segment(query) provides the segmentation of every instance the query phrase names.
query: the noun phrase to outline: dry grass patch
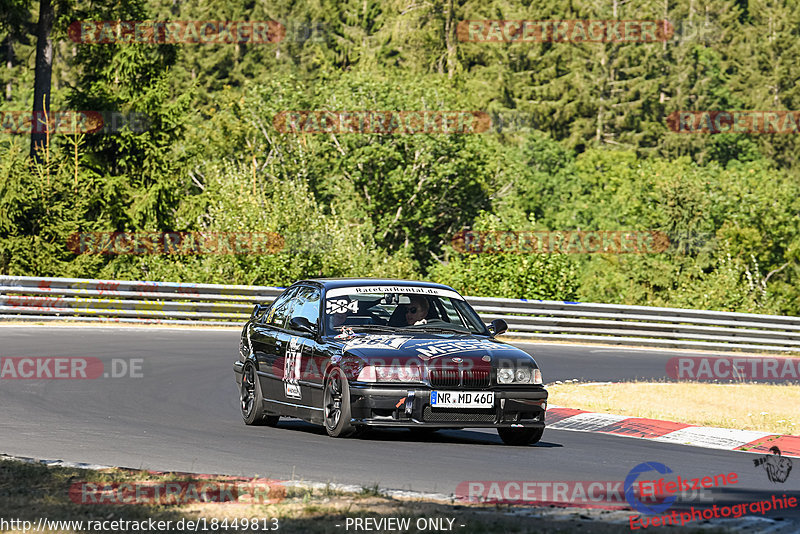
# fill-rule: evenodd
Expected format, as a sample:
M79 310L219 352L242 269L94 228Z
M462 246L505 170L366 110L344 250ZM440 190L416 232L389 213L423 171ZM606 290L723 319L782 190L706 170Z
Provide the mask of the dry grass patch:
M164 481L173 481L184 477L114 469L97 471L25 463L13 460L0 459L0 502L3 506L2 518L29 521L35 526L40 518L64 521L90 521L137 520L172 521L172 532L196 532L183 522L184 528L176 528L180 521L206 521L206 532L251 534L267 532L260 521L256 530L233 526L235 519L260 518L271 526L275 517L279 528L276 532L288 534L345 534L348 517L376 520L407 517L411 525L417 525L417 521L453 519L452 531L460 534L513 533L613 534L625 529L630 512L618 511L546 508L518 508L506 505L465 504L393 498L380 494L376 488L366 487L360 492L348 493L328 487L319 489L292 486L287 489L286 498L274 504L215 503L196 503L183 505L77 504L68 497L71 484L77 481L89 481L101 484ZM79 534L79 529L64 527L57 530L45 529L41 532ZM369 532L397 534L398 529L373 529ZM432 532L412 526L403 533ZM216 521L220 528L212 529L212 520Z
M689 382L665 383L624 382L611 384L557 384L548 386L549 402L553 405L598 412L674 421L697 425L769 432L792 435L800 434L800 416L797 409L800 404L800 387L793 385L782 385L747 383L729 384L714 384Z

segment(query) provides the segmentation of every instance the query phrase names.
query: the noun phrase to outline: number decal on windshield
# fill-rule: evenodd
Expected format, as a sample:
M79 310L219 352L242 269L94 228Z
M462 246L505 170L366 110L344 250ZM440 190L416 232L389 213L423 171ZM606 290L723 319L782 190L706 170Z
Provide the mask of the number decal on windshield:
M337 300L328 300L326 303L326 313L331 314L340 314L349 312L356 313L358 312L358 301L353 301L351 302L347 299L339 299Z

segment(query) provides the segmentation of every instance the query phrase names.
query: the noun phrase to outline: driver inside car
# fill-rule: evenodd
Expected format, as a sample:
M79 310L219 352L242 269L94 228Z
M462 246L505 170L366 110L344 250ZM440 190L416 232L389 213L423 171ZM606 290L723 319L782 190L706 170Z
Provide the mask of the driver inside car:
M410 301L405 310L405 319L408 326L419 324L425 324L424 322L429 310L429 305L426 298L418 295L410 296Z
M348 299L334 301L328 301L327 316L328 323L331 329L336 330L340 329L345 323L350 316L353 310L353 303Z
M349 314L347 310L339 313L330 314L329 318L332 329L337 329L342 326L343 326L347 319Z

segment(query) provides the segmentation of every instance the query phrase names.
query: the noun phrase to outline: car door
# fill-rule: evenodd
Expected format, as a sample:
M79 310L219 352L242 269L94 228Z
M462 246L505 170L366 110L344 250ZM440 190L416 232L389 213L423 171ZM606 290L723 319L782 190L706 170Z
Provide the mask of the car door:
M283 368L284 393L287 402L292 402L311 410L318 406L321 387L320 373L315 356L318 352L316 340L318 336L320 325L320 305L321 293L318 288L310 286L301 286L294 300L286 327L287 335ZM292 320L298 318L303 318L311 325L315 333L294 329L291 324ZM310 413L302 416L309 417Z
M258 364L262 391L266 399L283 400L281 379L283 375L279 371L279 361L283 356L281 335L286 323L293 299L297 292L297 287L288 290L279 296L267 312L251 327L250 342Z

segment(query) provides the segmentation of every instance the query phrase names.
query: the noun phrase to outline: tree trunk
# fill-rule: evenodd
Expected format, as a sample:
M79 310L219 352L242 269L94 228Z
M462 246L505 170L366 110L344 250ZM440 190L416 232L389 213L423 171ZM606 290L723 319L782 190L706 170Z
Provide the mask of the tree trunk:
M12 73L14 58L13 42L10 33L6 38L5 44L7 52L6 59L6 63L8 74L8 81L5 88L5 97L6 101L11 101L12 97L12 82L13 78Z
M50 0L40 0L39 18L37 28L37 38L35 72L31 146L31 157L37 162L41 162L40 153L44 149L47 137L44 131L46 126L39 121L45 121L45 115L49 117L53 50L51 34L54 18L54 10Z
M454 12L454 4L453 0L449 0L447 10L445 24L445 32L446 52L447 56L446 61L446 65L448 73L448 78L452 79L455 72L457 56L456 55L456 44L455 42L457 37L456 30L456 23Z

